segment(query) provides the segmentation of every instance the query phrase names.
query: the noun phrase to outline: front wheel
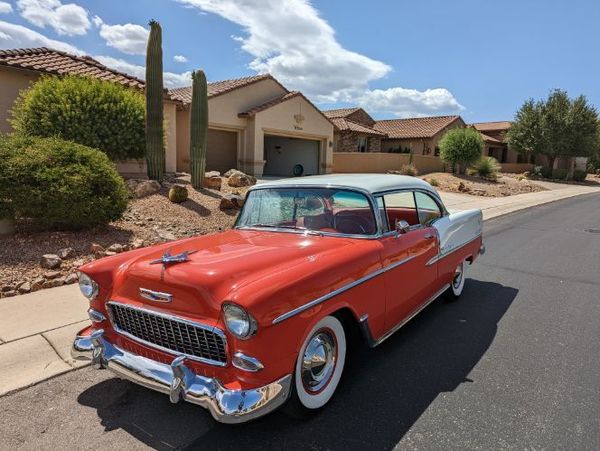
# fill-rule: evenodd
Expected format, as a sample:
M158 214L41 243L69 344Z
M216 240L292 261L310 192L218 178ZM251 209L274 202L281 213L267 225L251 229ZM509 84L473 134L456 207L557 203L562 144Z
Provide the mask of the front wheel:
M450 286L446 292L446 298L451 301L457 300L461 295L463 291L465 283L465 272L466 266L465 261L461 261L458 265L455 270L454 276L452 282Z
M300 350L295 367L293 388L290 401L286 406L285 411L295 417L304 417L319 410L331 399L337 387L343 371L346 352L346 339L344 329L339 320L332 316L327 316L319 321L308 335Z

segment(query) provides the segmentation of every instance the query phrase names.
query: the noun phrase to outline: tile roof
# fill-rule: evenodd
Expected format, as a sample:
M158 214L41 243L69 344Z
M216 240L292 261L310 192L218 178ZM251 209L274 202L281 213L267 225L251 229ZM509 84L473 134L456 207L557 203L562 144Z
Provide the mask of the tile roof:
M302 95L297 91L291 91L277 98L271 100L260 105L254 107L244 112L238 114L238 116L243 117L253 117L258 113L288 100Z
M262 75L250 76L241 78L218 81L208 83L208 97L214 97L249 85L266 79L270 79L280 84L275 78L268 74L260 74ZM192 89L191 85L186 87L182 87L169 90L170 95L183 103L187 104L191 103L192 95ZM282 86L282 87L286 92L288 90Z
M349 120L342 117L334 117L330 119L339 131L349 131L372 135L377 136L385 137L388 136L384 133L365 126Z
M483 140L488 143L497 144L502 144L502 141L499 140L495 138L485 134L481 132L479 132Z
M488 122L476 123L472 124L477 130L482 131L499 131L508 130L511 126L511 122L507 121L497 121L495 122Z
M0 50L0 66L5 66L31 70L53 74L64 75L76 75L89 76L122 84L129 87L143 89L145 85L144 81L138 78L132 76L109 68L99 62L88 56L77 56L64 52L43 47L41 48L29 48L6 50Z
M425 117L402 119L381 120L376 122L373 127L376 130L387 134L389 138L403 139L408 138L429 138L434 136L446 127L461 118L457 115L445 116Z
M352 107L350 108L346 108L327 110L322 110L323 114L329 118L344 118L361 109L360 107Z

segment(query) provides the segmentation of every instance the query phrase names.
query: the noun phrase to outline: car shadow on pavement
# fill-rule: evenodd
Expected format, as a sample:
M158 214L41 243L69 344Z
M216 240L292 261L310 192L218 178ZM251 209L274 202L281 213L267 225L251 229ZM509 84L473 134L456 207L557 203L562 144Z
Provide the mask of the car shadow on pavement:
M157 449L183 448L198 449L351 449L363 448L390 449L397 444L440 393L454 391L459 385L470 382L469 373L484 355L494 339L499 322L517 295L518 290L495 283L469 279L460 301L451 303L440 300L435 302L382 345L372 350L360 345L353 350L336 394L326 408L307 420L295 420L278 411L252 422L233 426L216 423L204 409L188 404L170 405L167 397L115 378L103 382L83 392L78 399L79 403L95 408L106 430L123 429L147 445Z

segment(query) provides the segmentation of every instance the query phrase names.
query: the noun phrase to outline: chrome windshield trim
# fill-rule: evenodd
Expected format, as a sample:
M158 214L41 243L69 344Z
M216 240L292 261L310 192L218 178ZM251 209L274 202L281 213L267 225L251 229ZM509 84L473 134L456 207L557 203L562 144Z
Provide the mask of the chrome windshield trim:
M412 255L394 263L376 270L350 283L338 288L335 290L294 309L287 312L275 318L272 322L272 324L277 324L287 319L324 302L352 288L386 272L404 264L414 259L416 256Z
M215 333L223 339L226 357L228 355L228 345L225 333L219 328L196 322L170 314L159 312L155 310L131 305L126 303L114 301L107 301L107 305L115 305L136 310L161 317L166 319L180 322ZM145 345L149 347L154 348L173 355L180 356L182 355L189 359L208 364L223 367L227 365L227 362L221 362L184 353L160 346L137 337L119 328L116 324L113 317L112 309L109 309L109 316L112 327L118 333L132 340Z
M426 266L430 266L444 258L449 255L471 243L482 236L482 234L478 234L477 236L459 245L458 245L450 250L445 252L441 252L441 250L437 255L433 257L428 261L427 260Z

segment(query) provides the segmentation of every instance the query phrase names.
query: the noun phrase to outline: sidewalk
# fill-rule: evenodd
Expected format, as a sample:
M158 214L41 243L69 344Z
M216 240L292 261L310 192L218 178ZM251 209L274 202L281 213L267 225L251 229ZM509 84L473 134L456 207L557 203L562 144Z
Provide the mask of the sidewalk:
M78 285L74 284L40 291L33 293L0 300L0 396L72 370L86 364L73 361L70 357L70 347L75 334L89 323L87 316L88 301L80 294ZM574 185L548 183L549 191L523 194L500 198L487 198L455 193L440 193L443 201L450 212L454 212L474 208L482 208L484 221L509 213L558 200L589 193L600 193L600 188Z

